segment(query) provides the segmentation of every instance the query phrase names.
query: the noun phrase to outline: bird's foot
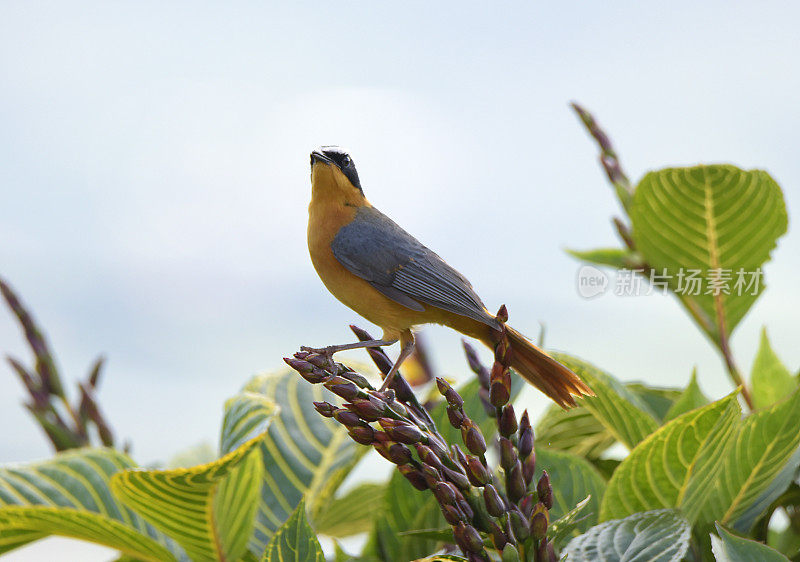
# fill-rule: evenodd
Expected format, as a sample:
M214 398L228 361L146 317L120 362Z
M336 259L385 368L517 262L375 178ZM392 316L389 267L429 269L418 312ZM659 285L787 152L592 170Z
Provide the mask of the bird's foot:
M340 350L337 346L329 346L321 348L315 348L307 346L301 346L301 350L305 352L312 353L330 358L332 358L333 354Z

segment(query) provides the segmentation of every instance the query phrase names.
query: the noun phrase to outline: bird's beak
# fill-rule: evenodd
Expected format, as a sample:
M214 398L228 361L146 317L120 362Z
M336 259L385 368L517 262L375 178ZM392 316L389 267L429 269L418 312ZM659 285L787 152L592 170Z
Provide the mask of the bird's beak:
M317 162L328 164L332 164L332 160L322 152L319 150L313 150L310 156L310 162L312 167Z

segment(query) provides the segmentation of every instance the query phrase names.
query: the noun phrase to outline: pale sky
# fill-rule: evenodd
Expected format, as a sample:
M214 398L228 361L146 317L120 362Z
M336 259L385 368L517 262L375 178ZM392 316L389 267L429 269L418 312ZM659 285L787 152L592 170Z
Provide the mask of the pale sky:
M109 359L100 399L119 437L131 439L139 463L156 462L205 439L216 444L223 403L256 372L281 368L281 359L301 346L349 342L348 323L368 325L327 293L310 265L305 239L309 186L308 153L320 143L349 147L370 200L467 276L491 310L506 302L513 326L534 335L545 322L549 346L577 354L623 379L682 386L697 364L702 388L715 398L731 390L718 357L673 300L661 297L581 299L574 287L579 264L562 251L617 244L608 219L619 210L596 159L596 150L567 106L574 98L592 110L613 138L632 179L658 167L717 162L767 169L785 190L791 226L765 269L769 289L739 328L732 343L742 369L749 372L762 324L768 326L775 349L793 371L800 365L797 321L800 242L791 222L800 203L798 17L796 2L678 2L665 6L632 1L609 3L402 3L136 3L2 2L0 19L0 274L14 286L45 328L70 388L99 352ZM43 436L22 407L23 389L4 363L0 375L0 462L34 460L51 454ZM467 373L455 332L427 329L440 371L456 377ZM0 310L0 351L31 361L16 324L5 309ZM531 392L528 403L538 413L546 401Z

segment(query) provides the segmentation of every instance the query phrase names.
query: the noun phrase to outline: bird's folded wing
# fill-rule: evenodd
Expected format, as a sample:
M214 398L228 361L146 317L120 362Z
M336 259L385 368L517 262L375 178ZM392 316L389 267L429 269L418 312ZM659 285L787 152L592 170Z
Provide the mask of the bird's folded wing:
M361 207L353 221L339 230L332 243L332 249L335 257L346 269L365 280L389 298L413 310L423 311L422 303L475 319L493 327L497 323L489 314L467 280L458 272L447 264L436 254L422 244L387 217L372 207Z

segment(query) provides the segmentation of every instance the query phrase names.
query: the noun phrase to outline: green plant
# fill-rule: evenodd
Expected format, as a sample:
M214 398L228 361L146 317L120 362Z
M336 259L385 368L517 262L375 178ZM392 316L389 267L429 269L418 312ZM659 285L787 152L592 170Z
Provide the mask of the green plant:
M764 288L762 267L788 224L781 190L768 174L721 164L651 171L634 187L623 171L610 140L587 111L574 107L600 147L602 164L620 202L624 217L613 219L622 247L570 253L593 266L609 267L671 293L717 350L735 387L727 396L711 400L700 390L696 371L685 388L658 388L639 383L625 383L590 363L568 354L558 354L596 393L568 412L552 406L534 423L518 402L519 380L509 373L505 341L500 337L491 369L483 366L472 348L464 345L473 378L455 389L440 377L436 391L424 396L401 376L387 393L376 392L368 376L326 357L301 352L286 361L294 370L258 376L226 403L218 457L210 463L183 469L145 470L114 448L76 448L37 464L0 468L0 554L50 534L75 537L117 548L126 560L325 560L366 562L424 560L551 560L566 555L568 560L800 560L800 395L797 376L780 361L764 331L748 378L737 368L729 338ZM21 376L32 395L45 387L61 409L62 392L48 383L48 353L26 313L6 295L37 353L37 368ZM374 449L395 467L388 481L354 481L353 469ZM731 290L739 269L759 286L744 294ZM338 541L358 534L367 538L357 554L347 554ZM379 371L387 373L392 363L381 349L368 350ZM699 270L700 293L687 292L687 270ZM365 331L353 328L359 340L372 339ZM427 367L419 381L433 377ZM779 512L786 525L774 524Z

